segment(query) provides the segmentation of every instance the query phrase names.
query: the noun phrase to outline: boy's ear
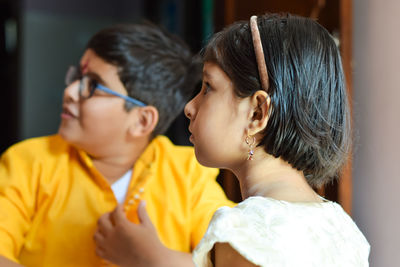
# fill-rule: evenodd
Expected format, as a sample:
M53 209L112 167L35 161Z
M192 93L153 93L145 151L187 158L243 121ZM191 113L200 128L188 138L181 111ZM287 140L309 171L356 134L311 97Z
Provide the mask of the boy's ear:
M248 130L248 135L255 135L258 133L262 132L265 128L267 124L269 118L269 114L270 104L271 100L267 92L260 90L256 91L251 97L250 101L252 108L250 115L250 124Z
M144 107L135 108L132 113L131 111L131 116L134 116L129 126L128 132L131 137L140 137L147 136L151 134L155 128L158 122L159 117L158 110L153 106L146 106Z

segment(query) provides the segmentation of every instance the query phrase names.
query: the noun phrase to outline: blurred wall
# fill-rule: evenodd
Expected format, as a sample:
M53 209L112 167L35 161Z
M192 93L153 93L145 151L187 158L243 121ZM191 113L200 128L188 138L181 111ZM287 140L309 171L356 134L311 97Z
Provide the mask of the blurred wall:
M354 0L354 35L353 44L354 66L354 94L353 105L357 139L355 148L353 178L354 185L353 202L353 217L371 244L370 267L400 266L400 213L399 209L400 201L400 79L400 0Z

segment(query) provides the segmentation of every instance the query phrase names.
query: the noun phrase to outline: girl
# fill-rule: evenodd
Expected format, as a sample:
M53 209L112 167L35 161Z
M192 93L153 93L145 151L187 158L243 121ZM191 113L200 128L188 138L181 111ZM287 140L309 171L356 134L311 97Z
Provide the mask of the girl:
M193 258L196 266L368 266L369 244L352 220L338 204L326 200L315 193L311 186L320 186L337 177L348 156L351 134L349 112L340 55L333 39L325 29L313 20L295 16L264 15L258 18L253 16L250 21L237 22L213 36L203 52L204 63L202 88L200 93L185 106L185 113L191 122L189 128L198 161L205 166L229 169L238 177L244 201L234 208L221 208L214 215L206 234L194 252Z

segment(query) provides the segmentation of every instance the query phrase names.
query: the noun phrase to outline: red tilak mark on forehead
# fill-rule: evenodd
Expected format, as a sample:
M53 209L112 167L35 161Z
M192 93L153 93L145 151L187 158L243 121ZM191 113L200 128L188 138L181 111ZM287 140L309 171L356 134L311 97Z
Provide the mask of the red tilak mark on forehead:
M88 59L86 62L81 65L81 70L82 74L84 74L88 71L88 67L89 61Z

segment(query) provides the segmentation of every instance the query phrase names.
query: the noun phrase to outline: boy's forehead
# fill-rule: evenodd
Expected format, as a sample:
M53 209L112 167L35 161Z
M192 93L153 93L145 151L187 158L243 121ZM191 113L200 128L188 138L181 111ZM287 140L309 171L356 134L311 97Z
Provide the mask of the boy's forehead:
M85 61L81 64L81 73L83 74L87 73L88 70L89 60Z
M112 75L117 74L117 70L116 66L111 64L107 62L96 54L92 49L87 49L82 56L80 60L80 69L83 75L89 72L94 72L98 74L102 73L102 75L107 75L112 72Z
M88 68L91 56L91 53L87 53L89 52L87 50L83 55L80 61L80 65L81 73L84 74L88 71Z

